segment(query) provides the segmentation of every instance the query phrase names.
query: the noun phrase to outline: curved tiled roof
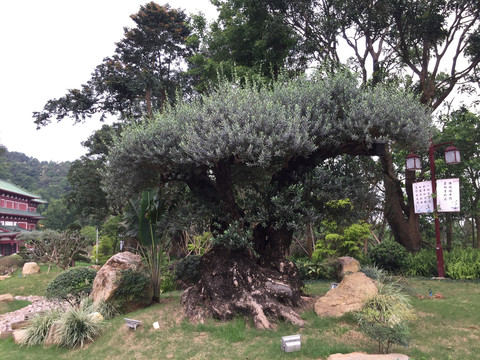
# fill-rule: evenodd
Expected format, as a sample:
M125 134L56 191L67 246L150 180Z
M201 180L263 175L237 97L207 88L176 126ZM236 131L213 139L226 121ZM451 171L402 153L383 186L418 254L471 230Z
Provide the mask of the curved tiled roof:
M40 199L40 196L31 193L7 181L0 179L0 190L3 190L7 192L13 193L24 196L31 199L33 201L42 203L46 201Z
M0 226L0 238L5 237L14 237L22 232L26 231L27 230L14 226L2 226L4 225Z
M33 218L39 219L43 219L45 217L42 217L39 213L22 210L10 209L2 207L0 207L0 214L9 215L23 216Z

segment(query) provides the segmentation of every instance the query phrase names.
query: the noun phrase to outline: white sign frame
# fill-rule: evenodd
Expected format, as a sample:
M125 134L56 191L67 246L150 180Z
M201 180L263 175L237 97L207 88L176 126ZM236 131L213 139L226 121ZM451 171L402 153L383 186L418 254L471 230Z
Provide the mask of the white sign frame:
M437 206L438 212L460 212L460 183L459 178L453 178L447 179L437 180L436 184L437 184L436 192L437 194Z
M413 183L412 186L414 201L414 210L415 214L428 213L433 213L434 209L433 202L433 197L432 195L433 193L431 180L422 182Z

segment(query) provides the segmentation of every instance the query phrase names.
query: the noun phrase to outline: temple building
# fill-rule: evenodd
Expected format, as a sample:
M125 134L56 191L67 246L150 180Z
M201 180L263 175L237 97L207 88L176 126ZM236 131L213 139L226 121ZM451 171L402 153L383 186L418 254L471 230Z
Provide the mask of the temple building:
M19 251L20 241L16 238L22 232L36 229L37 222L43 218L37 211L37 206L46 202L38 196L30 193L4 180L0 180L0 255L7 256Z

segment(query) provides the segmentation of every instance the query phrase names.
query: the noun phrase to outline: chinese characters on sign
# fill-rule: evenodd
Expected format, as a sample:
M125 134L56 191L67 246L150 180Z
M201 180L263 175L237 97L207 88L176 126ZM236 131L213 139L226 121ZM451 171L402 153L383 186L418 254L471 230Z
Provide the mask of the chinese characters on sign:
M437 180L436 184L437 186L437 207L439 212L460 212L460 199L459 178L454 178L450 179ZM415 214L426 213L432 213L434 208L433 205L433 201L431 181L424 181L426 182L413 183L414 207Z
M431 181L426 181L424 182L413 183L414 205L414 210L416 214L423 213L433 213L433 205L432 188Z
M437 206L439 212L460 212L460 197L459 180L460 179L456 178L449 179L437 180Z

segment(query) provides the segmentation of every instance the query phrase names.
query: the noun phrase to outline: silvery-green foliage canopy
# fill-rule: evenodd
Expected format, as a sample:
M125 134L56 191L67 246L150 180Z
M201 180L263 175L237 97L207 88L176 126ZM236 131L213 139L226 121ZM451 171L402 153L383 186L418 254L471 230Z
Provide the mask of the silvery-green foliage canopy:
M368 148L373 142L378 140L398 142L410 148L426 147L431 132L429 111L417 101L413 95L393 87L360 88L354 76L347 73L341 73L333 77L302 77L292 80L281 80L270 86L242 86L225 82L214 93L189 102L182 103L149 120L129 126L117 140L110 152L104 185L108 193L118 199L129 196L143 188L174 180L185 181L194 174L206 173L222 160L240 166L257 167L274 173L281 170L290 160L298 157L323 159L347 152L346 148L354 146Z

